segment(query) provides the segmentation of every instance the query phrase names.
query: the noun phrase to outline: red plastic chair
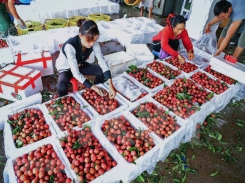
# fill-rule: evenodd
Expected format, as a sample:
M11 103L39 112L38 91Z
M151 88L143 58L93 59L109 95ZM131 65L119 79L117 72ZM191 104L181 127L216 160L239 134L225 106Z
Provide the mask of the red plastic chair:
M76 78L75 80L74 76L70 81L72 83L73 91L74 92L78 91L78 82Z

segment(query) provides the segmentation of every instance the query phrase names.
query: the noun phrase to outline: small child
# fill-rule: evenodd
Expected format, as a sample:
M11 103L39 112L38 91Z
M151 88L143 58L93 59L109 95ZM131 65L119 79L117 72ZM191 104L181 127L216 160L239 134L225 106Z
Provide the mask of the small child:
M148 12L149 10L148 18L153 19L152 14L152 13L154 6L154 0L142 0L139 5L140 9L141 9L140 16L142 17L144 13L144 8L147 7L149 8Z

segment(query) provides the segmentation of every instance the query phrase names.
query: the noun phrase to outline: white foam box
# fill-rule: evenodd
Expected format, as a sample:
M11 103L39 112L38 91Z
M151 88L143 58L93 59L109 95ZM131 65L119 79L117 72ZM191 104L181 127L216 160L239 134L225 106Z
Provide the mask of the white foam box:
M28 68L10 64L4 68L0 70L0 97L6 99L13 101L21 100L26 98L37 93L38 93L43 90L43 87L41 77L41 72L37 70L30 69Z
M42 76L44 76L53 75L54 73L52 59L50 52L40 52L34 53L34 52L32 53L22 54L18 53L15 57L15 64L19 66L25 66L25 67L40 71Z
M154 60L154 56L147 46L146 44L128 44L126 48L126 52L130 55L131 55L137 59L137 66L141 65L145 63L147 63Z
M54 100L50 100L50 101L43 103L42 106L43 109L45 114L46 114L50 121L53 127L56 132L57 136L65 136L69 133L65 130L66 131L62 131L55 121L52 117L46 105L52 103L50 102ZM71 97L75 99L76 102L80 104L80 109L82 110L89 116L90 120L86 122L83 123L83 127L86 124L90 124L90 122L91 122L93 118L92 114L91 110L92 111L90 107L86 106L84 102L79 99L78 98L75 94L72 93L67 95L66 96L55 99L55 101L57 101L64 98L65 97L71 96ZM78 126L75 126L74 129L78 128Z
M102 125L104 124L105 120L109 120L113 118L119 118L120 116L124 116L126 120L130 123L130 126L136 130L141 130L143 131L148 129L142 123L131 118L128 113L124 113L126 112L124 111L121 112L112 114L109 116L105 117L97 118L95 122L96 126L94 126L94 129L100 139L107 145L113 146L112 147L112 151L115 153L112 155L116 155L116 157L120 159L124 166L129 167L128 171L125 167L123 175L121 172L121 178L124 174L124 181L127 174L127 182L132 180L134 179L143 172L147 170L150 175L152 173L155 167L158 160L159 152L159 146L156 135L151 132L148 133L151 138L152 138L155 145L151 150L147 151L144 155L139 157L135 160L135 164L131 163L130 163L123 158L123 157L118 151L113 143L111 143L103 133L101 129Z
M4 125L5 117L2 115L6 115L9 111L13 111L16 107L20 108L24 107L23 108L28 106L36 104L40 104L42 101L42 97L41 93L38 93L29 97L24 100L9 104L10 105L6 105L2 107L1 108L1 112L2 116L0 116L0 130L3 130L4 129Z
M175 115L171 112L168 111L167 108L166 108L150 97L149 96L145 98L143 98L141 99L134 104L134 105L127 109L126 113L129 115L127 117L131 119L134 123L138 123L139 122L142 124L143 128L147 130L148 128L148 126L146 125L130 112L134 111L133 110L140 106L141 103L144 103L151 102L157 106L157 108L161 108L161 107L166 111L164 112L169 113L170 116L174 118L176 123L179 127L179 129L174 132L170 136L166 138L162 138L157 135L154 131L151 133L155 138L155 140L158 144L160 148L159 153L158 160L156 161L164 161L172 150L178 148L182 140L186 134L186 125L181 122L175 118Z
M9 63L13 63L14 61L14 59L11 47L7 39L4 39L8 45L9 47L0 48L0 65L8 64Z
M100 144L102 145L102 149L108 152L109 155L112 159L113 160L117 162L117 165L112 168L108 171L91 181L91 183L119 183L120 181L120 175L124 175L120 172L124 169L122 169L122 165L120 162L120 161L115 155L111 149L111 148L105 145L104 140L99 137L98 136L95 131L91 127L91 131L94 136L98 139ZM55 145L57 145L58 149L61 154L62 158L63 158L66 165L70 166L71 164L68 158L65 153L63 148L61 147L59 139L62 138L67 137L65 136L61 137L58 137L58 139L55 139ZM71 173L70 177L72 177L75 184L80 182L77 180L77 176L78 176L69 166L70 173ZM84 127L82 128L77 129L77 131L84 129Z
M29 149L35 147L46 140L50 140L52 137L56 137L56 134L54 130L52 125L45 114L40 104L35 104L37 105L30 106L26 108L19 109L10 113L10 112L6 115L4 127L4 131L3 131L5 155L8 158L12 157L19 153L23 152L24 150ZM24 111L24 109L34 109L41 110L43 114L43 116L45 120L45 124L47 124L49 125L49 129L51 133L51 136L47 137L32 143L22 147L18 148L16 147L14 139L12 138L13 136L13 130L12 126L8 123L9 117L13 115L13 114L20 113ZM40 128L39 130L39 134L41 132Z
M17 183L18 181L18 179L15 173L14 168L14 164L17 158L23 156L24 154L28 154L32 151L34 151L39 147L43 147L41 146L51 144L53 148L53 149L57 155L57 156L65 166L65 168L64 172L69 178L73 179L75 178L71 178L71 172L70 165L66 165L66 164L56 144L55 143L55 138L49 138L51 139L46 139L46 140L36 145L23 150L22 151L17 153L12 157L8 159L3 172L4 182L7 183Z
M84 106L88 106L90 111L94 117L103 116L107 117L108 116L111 114L118 112L123 111L128 107L128 104L124 101L117 95L116 95L114 99L118 101L119 107L114 110L110 112L106 113L108 114L101 115L92 107L93 106L89 104L82 96L82 95L84 92L84 90L82 90L77 92L76 91L75 96L82 101L79 102L86 105ZM108 89L104 86L106 85L101 84L97 84L96 86L107 91L108 94L109 91L109 87Z
M136 58L129 54L123 51L119 51L121 52L118 52L106 55L104 57L109 66L111 73L112 77L116 75L116 74L120 74L124 72L128 69L128 66L132 65L136 65L137 63L137 62Z
M236 80L240 82L245 84L245 65L238 62L234 63L232 63L223 59L223 56L218 56L216 57L212 57L210 60L210 64L212 69L219 72Z

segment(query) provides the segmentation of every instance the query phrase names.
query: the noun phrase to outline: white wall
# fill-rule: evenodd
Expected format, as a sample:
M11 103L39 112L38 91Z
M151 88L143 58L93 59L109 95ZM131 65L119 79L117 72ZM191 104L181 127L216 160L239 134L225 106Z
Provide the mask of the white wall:
M204 30L207 23L214 18L213 10L214 6L219 0L192 0L192 4L191 11L189 18L189 19L186 23L186 28L190 37L194 39L198 39L203 33ZM217 24L212 26L212 31L216 32L217 29L219 24L217 22Z

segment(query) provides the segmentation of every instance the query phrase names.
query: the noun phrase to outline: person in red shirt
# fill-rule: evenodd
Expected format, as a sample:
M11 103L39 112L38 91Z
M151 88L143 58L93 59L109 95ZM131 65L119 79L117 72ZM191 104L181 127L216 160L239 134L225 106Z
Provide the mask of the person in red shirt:
M163 57L159 59L163 59L170 55L170 56L175 57L176 57L183 63L185 62L185 58L180 55L177 50L178 50L179 44L179 39L182 39L183 44L186 49L188 53L188 60L192 60L194 59L194 55L193 46L189 37L186 29L185 28L185 24L186 20L183 16L179 15L170 14L167 19L166 24L167 22L167 26L162 29L157 35L153 37L152 41L153 51L161 53L161 57Z

